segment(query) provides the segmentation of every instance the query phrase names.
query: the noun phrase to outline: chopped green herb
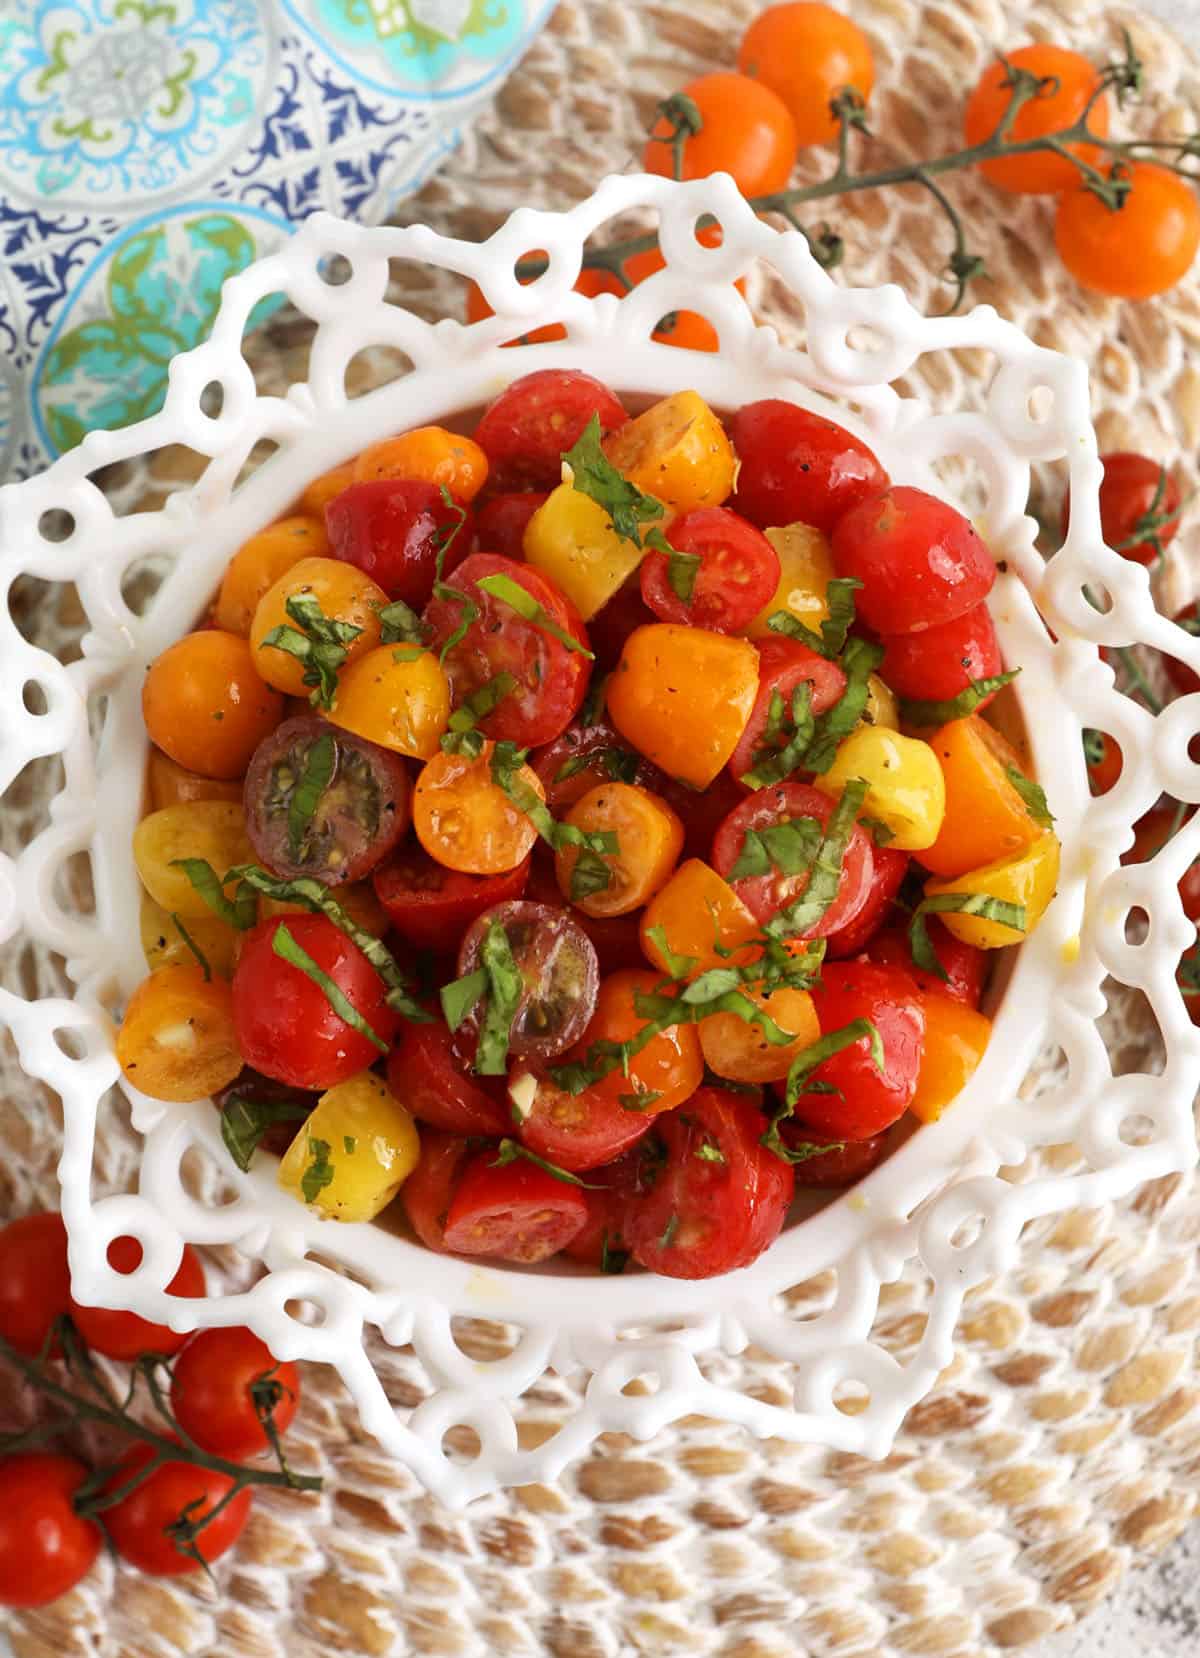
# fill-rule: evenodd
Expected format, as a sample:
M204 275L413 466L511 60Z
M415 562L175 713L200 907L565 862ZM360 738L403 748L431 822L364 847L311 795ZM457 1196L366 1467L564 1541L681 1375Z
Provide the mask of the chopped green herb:
M844 648L856 614L855 591L862 587L862 582L855 578L836 578L827 583L826 594L827 617L822 621L819 634L786 611L775 611L768 619L768 627L774 632L797 640L824 657L832 660L838 658Z
M864 815L860 817L858 821L870 834L876 845L886 848L895 838L895 832L885 823L880 819Z
M659 1247L665 1249L671 1246L680 1227L680 1218L677 1212L672 1211L659 1241Z
M825 827L824 836L814 858L808 884L802 893L764 925L764 933L777 940L810 932L837 897L841 879L843 857L854 829L857 816L868 791L868 783L862 779L852 779L847 784Z
M629 1251L614 1247L607 1229L602 1235L600 1266L603 1273L615 1275L622 1273L627 1265L630 1258Z
M487 977L487 995L474 1066L479 1075L502 1075L506 1073L511 1027L524 994L524 981L515 961L504 926L494 918L489 923L481 944L480 960Z
M741 778L744 785L757 790L783 780L805 762L816 734L816 722L811 708L812 682L804 679L792 692L790 717L781 693L773 691L763 735L763 745L754 752L752 770Z
M523 618L564 645L569 651L583 656L589 660L594 660L594 654L579 640L555 623L545 610L521 584L507 575L501 573L480 578L476 584L480 589L507 606Z
M648 1109L662 1098L662 1091L648 1089L635 1078L633 1092L618 1094L618 1102L623 1110L640 1111Z
M415 611L401 600L394 600L386 606L380 608L378 614L381 625L381 641L385 644L398 643L419 646L423 652L428 633L426 625Z
M380 1037L332 979L297 942L285 924L280 924L272 936L272 951L277 957L305 974L320 990L337 1015L369 1041L384 1055L389 1051L389 1044Z
M445 752L462 754L471 760L479 757L484 745L484 738L476 729L480 720L488 716L519 684L512 672L503 671L478 687L449 717L447 734L441 738L441 747Z
M456 1032L487 991L488 979L486 971L481 967L466 975L444 985L440 992L440 1000L446 1022L451 1032Z
M675 952L670 946L664 927L660 924L647 929L647 937L654 942L666 965L666 969L672 978L678 980L686 979L688 975L697 964L697 958L688 956Z
M840 659L840 665L846 676L846 687L838 701L816 720L814 737L803 762L813 772L822 773L832 765L839 745L855 728L861 720L870 695L869 678L883 659L883 647L855 636L849 639Z
M786 1153L786 1161L794 1165L799 1165L811 1160L846 1150L846 1142L819 1142L805 1141L791 1144L785 1147Z
M598 724L604 715L606 707L606 692L610 675L594 676L578 715L580 726L586 728Z
M1049 809L1045 793L1041 785L1026 776L1016 767L1010 765L1005 767L1005 775L1021 797L1032 819L1044 828L1051 828L1055 820Z
M217 916L236 930L244 931L254 926L257 918L257 902L252 891L244 882L239 884L232 902L225 894L222 882L210 864L203 858L172 859L171 866L182 869L194 890Z
M767 826L761 830L747 830L741 851L727 878L733 880L770 874L773 870L790 877L810 869L822 843L823 833L821 822L811 817L802 817Z
M357 1145L357 1141L354 1136L344 1135L343 1140L344 1150L347 1155L354 1155Z
M315 1202L321 1190L330 1185L334 1178L334 1166L329 1162L330 1145L328 1141L308 1136L308 1149L311 1160L304 1171L301 1180L301 1192L306 1203L311 1204Z
M295 862L301 861L305 836L319 803L333 776L337 756L333 735L325 733L306 752L302 778L292 791L288 805L287 826L289 856Z
M1000 674L970 681L969 686L952 699L937 701L912 700L902 699L900 707L902 717L909 725L921 727L935 727L968 717L994 694L1015 679L1020 670L1016 669Z
M822 1084L811 1084L811 1078L818 1067L836 1054L865 1039L873 1062L882 1075L886 1061L880 1032L871 1020L860 1018L824 1035L796 1056L788 1072L784 1102L772 1113L768 1127L759 1142L768 1150L785 1162L804 1162L814 1154L806 1145L795 1149L796 1153L783 1142L778 1126L793 1115L798 1098L806 1091L829 1091Z
M617 834L612 831L584 831L575 826L557 821L532 787L525 783L519 774L529 752L506 740L495 744L490 764L493 781L531 821L542 839L556 851L566 846L577 846L598 855L615 854L619 849ZM611 871L604 870L611 880Z
M439 652L439 662L444 665L447 656L465 637L469 629L480 617L481 613L478 605L462 590L439 580L434 585L433 596L459 606L459 621L442 645Z
M1026 932L1027 914L1024 906L1008 902L984 894L949 893L924 898L913 913L909 930L910 947L914 963L917 967L946 981L948 977L929 937L926 919L931 914L956 913L971 915L1009 927L1020 933Z
M492 1167L502 1167L519 1160L528 1161L561 1182L586 1189L601 1189L584 1181L577 1175L539 1157L519 1142L506 1138L500 1141Z
M613 872L601 856L585 847L581 849L571 872L569 884L569 895L572 901L578 903L595 893L606 890L611 884Z
M453 495L445 484L439 486L443 503L453 516L453 523L440 526L435 535L435 544L437 548L435 579L438 584L442 581L446 556L462 531L468 520L467 510Z
M248 1172L252 1158L268 1129L278 1123L303 1121L311 1112L311 1103L261 1100L235 1090L226 1097L220 1116L220 1130L224 1144L236 1166L243 1172Z
M264 637L261 647L279 649L296 658L303 666L302 683L311 687L310 702L326 710L332 709L336 696L338 672L347 659L347 647L364 632L360 626L326 617L316 596L307 591L287 597L284 610L295 626L282 625L273 629Z
M604 455L602 447L602 431L598 415L594 413L579 441L561 457L571 469L573 488L591 498L608 513L615 533L641 547L643 543L641 528L643 522L661 520L665 510L661 502L637 489Z
M696 1149L694 1155L701 1160L725 1165L726 1159L719 1146L711 1138L706 1137Z
M195 941L179 916L174 912L170 912L170 918L183 943L202 970L205 983L211 982L212 974L208 960Z
M668 562L667 576L668 584L673 592L685 605L690 604L693 596L697 578L703 561L700 555L680 551L666 543L666 554Z
M602 767L612 780L629 784L635 782L641 763L639 757L629 750L614 746L603 746L576 754L567 759L555 774L554 783L561 783L594 766Z

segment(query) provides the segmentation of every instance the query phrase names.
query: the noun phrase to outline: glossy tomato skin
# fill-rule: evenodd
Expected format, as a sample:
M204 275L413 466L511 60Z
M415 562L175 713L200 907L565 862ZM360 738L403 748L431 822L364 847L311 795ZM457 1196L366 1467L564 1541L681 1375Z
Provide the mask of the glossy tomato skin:
M179 1355L172 1369L171 1404L173 1414L186 1435L207 1450L234 1461L266 1452L271 1446L258 1413L252 1388L257 1384L274 1388L276 1396L270 1414L276 1433L283 1434L291 1424L299 1402L300 1382L296 1366L292 1362L277 1363L264 1343L252 1331L240 1327L211 1328L194 1335Z
M945 980L930 972L918 968L913 961L907 926L898 921L881 928L865 946L868 959L880 965L899 968L910 976L921 994L942 994L973 1008L979 1008L988 972L988 952L958 939L935 916L928 919L928 933L932 947L947 976Z
M796 1185L803 1188L838 1189L851 1185L872 1171L883 1158L887 1147L887 1135L881 1134L866 1139L841 1142L834 1138L819 1135L794 1122L786 1122L781 1125L781 1136L788 1147L809 1146L827 1141L831 1149L824 1153L810 1157L795 1166Z
M444 1233L446 1248L452 1252L534 1265L560 1251L581 1231L587 1220L587 1208L580 1189L555 1178L525 1159L501 1166L493 1149L477 1153L467 1162L450 1201Z
M35 1358L48 1344L55 1321L70 1309L70 1282L67 1234L60 1214L47 1212L13 1219L0 1232L0 1335L21 1354Z
M552 743L545 746L531 761L546 791L546 805L559 817L593 788L612 781L629 782L655 791L661 775L651 763L630 747L605 718L590 725L574 724Z
M493 1137L502 1136L512 1128L503 1079L478 1077L470 1072L475 1040L452 1033L441 1020L427 1024L407 1024L388 1059L387 1070L390 1090L419 1121L448 1133Z
M539 1157L571 1172L587 1172L609 1163L636 1145L650 1129L653 1115L620 1105L616 1090L594 1085L575 1096L558 1087L546 1073L537 1074L538 1087L529 1110L521 1115L518 1131L521 1142Z
M894 902L910 865L909 854L886 846L874 845L872 849L873 857L872 879L867 898L857 916L844 927L827 936L826 943L827 960L845 959L856 955L865 948L894 913Z
M636 914L601 917L591 916L581 910L572 910L573 918L588 936L595 948L601 974L606 975L621 969L644 966L639 927L640 916ZM526 895L530 902L561 906L563 901L552 860L539 851L534 853L532 869Z
M586 693L591 667L588 657L570 649L476 585L479 580L502 575L523 588L556 625L588 649L587 633L575 607L546 577L530 566L488 552L469 555L455 574L453 586L468 596L481 612L460 642L448 653L445 664L456 706L503 671L513 673L518 685L478 724L487 736L497 741L510 740L522 746L539 746L556 738L571 723ZM462 606L454 600L434 597L425 612L435 649L442 647L461 623Z
M356 483L332 500L325 509L325 521L332 555L363 570L394 600L399 600L420 610L431 598L440 546L444 541L443 575L449 576L469 551L475 534L470 509L447 505L437 485L426 481L388 478Z
M523 557L524 533L530 519L548 497L548 491L524 490L497 494L490 497L477 513L476 534L480 550L519 560Z
M168 1357L178 1352L187 1340L187 1335L121 1310L86 1307L72 1299L70 1313L79 1335L91 1350L117 1360L131 1361L144 1353L157 1353ZM205 1276L199 1257L190 1245L185 1245L179 1269L165 1288L168 1295L197 1299L206 1294ZM116 1238L110 1243L107 1254L109 1264L116 1272L131 1273L139 1266L142 1258L142 1246L134 1237Z
M330 921L322 915L290 915L262 922L247 934L233 979L234 1020L239 1048L245 1061L268 1077L299 1088L323 1091L369 1067L379 1058L380 1048L339 1016L318 986L303 971L276 955L272 944L280 927L285 924L295 943L330 977L384 1044L391 1044L399 1018L386 1002L387 987L361 951Z
M913 978L900 969L859 961L830 963L823 968L821 981L812 993L823 1035L839 1030L860 1017L872 1021L881 1038L885 1062L882 1074L876 1067L865 1037L821 1063L813 1079L828 1083L840 1093L805 1093L795 1104L796 1121L838 1140L865 1140L882 1132L901 1116L915 1093L924 1033L924 1014Z
M1178 483L1159 462L1135 452L1117 451L1100 456L1105 471L1100 491L1101 527L1106 545L1131 561L1150 567L1157 561L1160 547L1165 549L1178 533L1181 491ZM1159 547L1151 539L1139 539L1139 521L1151 514L1168 520L1155 531ZM1070 520L1069 491L1063 500L1062 533L1066 537Z
M733 634L746 627L772 597L779 583L780 569L778 554L762 532L736 513L722 507L704 507L682 514L671 524L666 538L675 552L700 559L690 597L684 600L671 586L669 556L655 548L647 552L639 568L642 598L658 619Z
M1068 270L1082 286L1094 292L1131 299L1145 299L1161 293L1180 281L1193 263L1200 243L1200 210L1191 184L1168 168L1144 161L1122 163L1122 174L1129 187L1120 208L1114 211L1080 180L1059 195L1054 229L1056 249Z
M0 1607L31 1608L47 1605L69 1592L88 1573L99 1551L103 1535L95 1522L77 1515L72 1502L90 1471L74 1457L44 1452L31 1452L0 1458L0 1478L5 1498L0 1508Z
M458 959L459 976L468 976L480 966L482 946L490 926L502 926L522 982L522 992L511 1020L508 1048L511 1059L551 1059L565 1051L584 1031L595 1007L600 973L595 948L570 909L517 900L487 911L474 922L463 937ZM460 1028L464 1034L479 1030L480 1010L477 1006Z
M958 696L973 681L1003 673L1003 663L996 631L986 604L982 603L952 621L914 633L880 636L886 654L878 670L881 677L902 699L948 701ZM986 708L989 698L978 706Z
M173 1576L199 1569L194 1558L179 1551L167 1529L187 1510L193 1520L213 1510L234 1484L229 1477L178 1460L164 1463L118 1503L104 1510L106 1530L121 1557L151 1576ZM234 1545L246 1525L252 1493L246 1488L197 1534L195 1547L205 1563L211 1563ZM126 1485L155 1455L154 1446L138 1444L123 1458L105 1488L112 1492Z
M774 636L757 642L760 666L759 689L747 725L729 762L729 773L739 780L752 770L755 756L763 746L773 698L777 694L782 698L787 716L791 716L794 693L803 682L809 683L811 712L818 715L827 711L843 694L846 682L845 674L835 663L819 655L800 642L783 636Z
M599 674L611 672L620 658L626 640L637 628L654 623L657 619L642 598L639 573L635 570L618 591L587 624L591 647L595 653L595 672Z
M421 1243L439 1253L447 1252L444 1231L450 1201L467 1158L472 1155L472 1145L466 1138L423 1126L420 1132L421 1151L417 1166L401 1188L401 1201L411 1225Z
M802 818L813 818L825 827L836 805L828 796L806 784L786 781L746 796L724 820L713 839L712 864L760 923L769 920L804 891L808 883L808 875L786 876L774 869L767 875L730 877L742 853L747 832ZM826 937L850 924L868 901L873 873L873 848L867 832L856 823L846 848L838 893L820 920L801 937Z
M779 1236L794 1190L794 1170L760 1144L767 1123L756 1101L716 1087L704 1087L680 1109L661 1116L652 1127L663 1161L643 1163L642 1189L625 1210L624 1235L636 1261L647 1269L672 1277L694 1279L715 1276L750 1264Z
M783 527L800 521L828 535L842 514L889 486L889 477L867 445L838 425L782 399L766 399L743 406L728 422L729 435L742 464L732 507L761 529Z
M864 585L855 595L858 617L880 635L919 632L953 621L984 601L995 581L996 569L990 553L966 517L936 497L911 486L894 486L849 510L836 524L831 540L834 562L840 576L858 578Z
M607 1165L590 1171L584 1195L587 1211L587 1219L581 1231L565 1246L564 1253L572 1259L592 1268L614 1274L624 1269L629 1257L623 1234L625 1208L638 1190L641 1160L637 1147Z
M436 862L421 848L410 843L374 872L374 890L398 934L415 948L445 953L456 952L463 933L476 917L495 905L520 897L526 888L531 864L528 857L509 871L493 876L479 876L453 871Z
M562 480L562 454L574 446L595 414L604 435L624 424L629 417L616 395L596 379L578 370L549 369L531 372L510 384L483 413L474 437L488 457L491 482L502 490L552 489Z

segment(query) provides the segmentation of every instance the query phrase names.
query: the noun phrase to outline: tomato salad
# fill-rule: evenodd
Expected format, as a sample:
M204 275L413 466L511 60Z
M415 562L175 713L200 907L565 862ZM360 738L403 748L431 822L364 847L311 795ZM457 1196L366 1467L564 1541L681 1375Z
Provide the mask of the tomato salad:
M968 519L929 493L893 483L869 447L842 427L782 400L759 401L723 420L690 390L631 416L611 390L581 372L546 370L515 380L467 434L431 426L386 440L309 486L294 513L250 539L231 560L208 618L150 665L143 696L150 751L147 810L134 835L149 975L131 997L116 1043L127 1081L160 1100L215 1099L228 1152L242 1169L274 1152L282 1186L324 1218L369 1222L399 1195L413 1232L430 1249L530 1264L560 1253L608 1272L633 1264L673 1277L708 1277L751 1263L779 1234L797 1186L839 1187L873 1168L902 1116L936 1119L980 1062L991 1028L980 1008L988 951L1027 938L1054 894L1060 850L1042 792L983 711L1018 670L1005 670L986 603L996 565Z

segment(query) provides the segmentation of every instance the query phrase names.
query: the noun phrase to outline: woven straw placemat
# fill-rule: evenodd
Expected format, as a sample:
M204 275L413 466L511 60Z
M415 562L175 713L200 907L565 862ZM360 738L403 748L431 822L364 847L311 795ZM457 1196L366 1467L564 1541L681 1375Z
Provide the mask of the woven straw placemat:
M310 1369L292 1460L327 1477L321 1497L260 1496L240 1550L216 1567L216 1582L159 1583L103 1562L82 1588L47 1611L0 1620L20 1658L213 1654L228 1658L316 1658L317 1654L551 1655L555 1658L681 1653L737 1658L975 1658L1028 1647L1091 1609L1134 1563L1174 1538L1194 1513L1200 1463L1200 1394L1194 1366L1200 1192L1171 1177L1112 1207L1032 1224L1019 1268L973 1293L961 1326L959 1355L882 1463L747 1437L731 1426L691 1419L639 1446L612 1434L554 1487L530 1486L449 1515L364 1436L337 1381ZM519 202L558 208L581 198L600 174L628 166L657 100L700 69L730 63L752 0L561 0L555 17L464 150L410 206L409 215L456 234L484 236ZM1200 369L1187 359L1200 337L1200 276L1153 305L1124 306L1081 294L1054 259L1047 204L1003 198L965 177L950 186L992 275L975 289L1040 340L1090 363L1102 447L1135 447L1177 465L1190 485L1200 430ZM1159 134L1192 127L1200 96L1196 65L1167 32L1128 9L1081 0L859 0L852 10L872 35L880 71L871 122L898 151L934 153L955 143L962 98L995 48L1045 38L1109 56L1126 25L1147 65L1148 108L1131 118ZM833 204L854 282L899 281L918 303L939 307L947 232L918 191ZM54 1202L60 1126L56 1103L25 1081L4 1054L0 1115L0 1218ZM28 582L17 600L29 636L69 651L80 621L71 595ZM192 475L191 456L167 452L108 481L126 505L151 506ZM925 1285L912 1271L884 1291L880 1335L902 1357L921 1336ZM282 313L252 347L264 385L284 382L299 366L303 332ZM5 801L0 844L15 851L56 780L48 767L31 769ZM578 1382L549 1376L523 1402L523 1442L542 1440L571 1409ZM785 1398L786 1368L755 1351L712 1361L713 1374L764 1397ZM983 364L966 355L924 365L927 393L947 407L977 400ZM134 1140L115 1109L101 1145L97 1182L116 1189L134 1178ZM4 963L4 982L26 994L62 992L59 964L28 947ZM399 273L396 295L428 315L462 306L446 280ZM1109 1010L1111 1045L1141 1065L1153 1040L1135 1006ZM1185 531L1166 575L1168 603L1187 596L1200 538ZM429 1384L408 1356L383 1357L397 1402L416 1403ZM784 294L751 280L754 305L793 338L800 322ZM492 1357L505 1333L480 1324L464 1337ZM389 373L380 358L363 364L364 389ZM1067 1146L1048 1155L1061 1168L1076 1160ZM1053 478L1041 479L1048 509L1056 507Z

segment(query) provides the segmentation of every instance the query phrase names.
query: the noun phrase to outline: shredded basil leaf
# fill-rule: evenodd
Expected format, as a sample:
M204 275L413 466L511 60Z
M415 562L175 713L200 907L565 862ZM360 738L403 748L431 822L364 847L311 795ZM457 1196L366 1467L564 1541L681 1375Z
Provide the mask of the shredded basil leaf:
M178 915L174 912L170 912L170 919L185 946L202 970L205 983L212 982L212 972L209 962Z
M500 1141L492 1167L503 1167L519 1160L527 1161L563 1183L586 1189L602 1189L585 1182L577 1175L541 1158L517 1141L506 1138Z
M779 1124L793 1116L798 1097L808 1090L813 1074L827 1059L865 1039L868 1044L871 1059L880 1073L884 1073L886 1061L881 1036L873 1021L860 1017L838 1029L825 1034L796 1055L788 1072L784 1102L772 1113L766 1132L760 1138L761 1145L785 1162L804 1162L813 1154L803 1148L798 1148L800 1154L793 1159L792 1150L783 1141L779 1132Z
M806 1141L784 1147L787 1161L795 1166L820 1157L846 1150L846 1141L821 1143Z
M488 990L488 975L482 967L445 985L440 989L440 1001L446 1022L450 1030L455 1033Z
M362 627L325 616L315 595L303 592L289 596L285 602L285 612L295 626L282 625L273 629L264 637L260 648L277 648L296 658L303 666L302 684L311 687L310 702L326 710L332 709L336 697L338 672L347 659L347 646L362 634Z
M665 1249L671 1246L680 1227L680 1218L677 1212L672 1212L658 1241L659 1247Z
M817 653L831 660L837 659L843 650L856 615L855 592L864 585L856 578L835 578L827 584L826 595L827 617L821 622L819 634L786 611L776 611L767 619L770 631L795 639Z
M859 822L871 835L877 846L886 847L895 839L895 832L885 823L880 819L864 815L859 818Z
M394 600L386 606L380 608L378 614L381 625L381 642L385 644L398 643L419 645L423 648L428 635L428 629L417 613L401 600Z
M731 881L749 877L768 875L773 870L790 877L810 869L818 853L823 837L822 824L813 817L802 817L767 826L760 830L747 830L742 849L727 878Z
M204 859L184 858L172 860L171 867L182 869L194 890L217 916L236 930L245 931L254 926L257 918L257 903L253 893L244 883L239 883L233 900L228 899L223 889L223 884L210 864Z
M384 1055L389 1051L389 1044L383 1041L331 977L299 945L285 924L280 924L272 936L272 951L277 957L305 974L320 990L339 1017L368 1040Z
M836 898L839 890L844 855L855 826L856 818L868 791L869 784L864 779L852 779L847 784L825 827L824 835L814 858L808 883L804 891L764 925L764 933L777 940L809 932L819 922Z
M693 1153L699 1160L721 1164L726 1164L726 1158L716 1143L710 1139L706 1137Z
M602 857L584 846L580 851L570 874L569 895L572 901L578 903L595 893L607 890L612 880L612 871Z
M319 803L332 778L336 760L336 750L332 734L324 733L312 744L306 753L303 775L292 791L288 806L287 827L289 855L293 861L300 861L306 833Z
M573 755L565 761L555 774L554 783L561 783L594 766L601 766L613 781L631 783L635 781L640 765L639 757L629 750L614 746L603 746Z
M703 560L700 555L681 552L668 544L667 558L668 562L667 576L668 584L676 596L686 605L690 604L693 596L696 582Z
M1005 775L1021 797L1032 820L1044 828L1051 828L1055 820L1049 809L1044 790L1036 781L1027 777L1016 767L1010 765L1005 768Z
M572 488L592 499L608 513L615 533L639 547L643 545L641 526L643 522L662 520L665 510L661 502L637 489L604 455L602 447L602 431L598 414L594 414L576 444L561 457L572 470Z
M618 1094L618 1102L622 1109L632 1111L643 1111L659 1101L663 1096L661 1091L648 1089L635 1078L632 1092Z
M676 980L684 980L697 964L697 958L688 956L675 952L670 946L664 926L660 924L647 929L647 937L654 942L665 963L667 972Z
M534 789L519 776L529 751L507 741L497 742L491 755L490 768L493 781L530 820L541 838L557 852L567 846L579 847L599 856L615 854L619 849L618 837L614 831L584 831L575 826L556 820ZM606 869L609 880L604 883L605 888L611 880L611 871ZM591 890L603 890L598 884Z
M344 1152L348 1155L352 1155L356 1152L357 1144L356 1137L345 1135L343 1139Z
M630 1258L629 1251L613 1247L607 1229L602 1236L600 1266L602 1272L615 1275L623 1272Z
M329 1160L330 1146L327 1141L309 1136L308 1147L311 1160L301 1177L301 1191L306 1204L313 1204L321 1190L331 1184L334 1178L334 1169Z
M446 556L466 524L468 517L466 508L455 498L446 485L442 484L439 489L445 506L454 516L453 526L448 524L440 526L435 535L435 542L437 549L435 572L436 584L442 581Z
M546 611L519 582L502 573L479 578L476 584L480 589L507 606L523 618L565 646L569 652L579 654L590 660L594 660L594 654L586 646L552 620Z
M979 917L1024 933L1027 927L1026 907L983 894L947 893L924 898L913 913L909 929L910 947L914 963L920 969L948 982L948 976L937 955L929 936L926 919L930 914L960 913Z
M812 681L805 680L796 686L792 694L790 717L782 696L778 691L773 692L763 733L763 746L754 752L752 770L741 778L743 785L756 790L782 781L805 762L816 733L816 722L812 710Z
M433 593L435 597L459 606L459 621L442 645L439 652L439 661L443 666L447 656L465 637L469 629L480 617L481 613L478 605L464 591L439 580L434 584Z
M803 762L806 767L816 773L824 773L832 765L840 744L859 724L870 696L869 678L884 658L883 647L858 637L851 637L840 659L840 665L846 676L846 687L838 701L816 720L814 737Z
M220 1115L220 1130L224 1144L236 1166L243 1172L248 1172L252 1158L267 1130L277 1123L304 1120L310 1113L312 1105L298 1102L260 1100L235 1090L227 1097Z
M504 926L493 918L489 923L481 944L480 960L487 979L487 995L474 1066L476 1073L482 1075L502 1075L506 1073L511 1028L524 992L524 981L515 961Z
M997 675L971 680L968 686L954 698L940 701L910 700L902 699L900 705L901 717L910 725L922 727L940 726L970 716L992 695L1015 679L1020 670L1016 669Z
M503 671L476 689L449 717L447 733L441 738L441 747L445 752L464 755L467 759L477 759L484 748L484 736L477 730L478 722L490 715L505 697L518 687L518 680L511 672Z

